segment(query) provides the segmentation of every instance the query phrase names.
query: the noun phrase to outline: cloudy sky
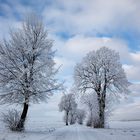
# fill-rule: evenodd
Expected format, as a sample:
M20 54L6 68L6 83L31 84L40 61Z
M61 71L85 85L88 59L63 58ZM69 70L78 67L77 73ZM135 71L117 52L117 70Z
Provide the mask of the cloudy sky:
M130 107L135 108L133 111L137 112L140 118L140 111L138 112L140 109L140 44L140 16L139 12L140 2L139 0L0 0L0 39L8 38L9 27L15 29L21 27L21 23L25 15L33 11L38 14L42 18L45 25L48 30L50 38L54 40L54 47L57 51L56 55L55 60L58 66L62 64L59 74L60 78L66 81L66 86L70 87L72 84L72 79L73 69L76 63L81 61L82 57L84 57L88 52L92 50L96 50L104 46L108 47L117 51L120 53L121 61L126 72L129 81L133 83L131 87L132 93L131 92L132 101L124 105L125 109ZM122 114L125 110L119 109L117 111L118 114ZM128 114L132 114L132 111L128 111Z

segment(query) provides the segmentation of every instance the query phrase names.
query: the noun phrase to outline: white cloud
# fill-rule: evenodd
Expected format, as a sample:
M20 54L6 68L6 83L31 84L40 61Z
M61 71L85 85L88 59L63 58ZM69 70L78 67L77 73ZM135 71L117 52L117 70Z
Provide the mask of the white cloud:
M48 7L43 11L43 15L47 22L51 23L51 27L52 27L57 31L67 31L73 34L84 33L94 33L99 32L105 33L109 32L113 30L120 30L122 31L132 29L136 31L140 31L140 19L139 10L140 2L135 0L119 0L115 1L109 0L103 1L105 0L76 0L78 1L72 0L67 1L63 0L56 0L48 9Z
M135 53L130 53L131 56L134 62L140 63L140 52L138 51Z
M69 60L63 57L55 57L55 59L54 60L57 66L58 67L62 67L64 69L68 68L69 66L69 68L74 67L75 63L71 60Z
M138 65L130 65L124 64L123 67L125 70L129 80L133 82L135 82L140 81L140 73L139 75L140 70L140 66Z
M74 54L77 56L79 55L83 57L84 56L90 51L99 49L100 48L104 46L109 47L111 49L113 49L121 53L120 54L124 59L125 57L125 59L129 57L128 52L128 48L126 42L120 39L115 38L103 37L93 37L79 36L80 35L76 36L68 40L65 45L65 49L68 50L66 51Z
M70 73L71 75L75 64L79 62L89 51L96 50L104 46L105 46L118 52L119 52L121 60L121 62L129 80L129 81L134 82L140 81L140 76L139 74L140 68L139 64L140 60L140 53L138 52L135 53L130 51L127 44L124 40L115 38L103 37L92 37L81 35L76 35L78 36L74 36L66 40L63 40L54 36L52 37L56 38L55 46L58 50L57 54L58 52L57 63L59 64L63 64L62 71L64 71L69 75Z

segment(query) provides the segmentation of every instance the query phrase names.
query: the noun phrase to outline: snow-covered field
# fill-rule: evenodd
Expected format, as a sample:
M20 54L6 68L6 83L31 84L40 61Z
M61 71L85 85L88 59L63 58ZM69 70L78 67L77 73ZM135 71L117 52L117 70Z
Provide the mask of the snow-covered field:
M110 128L123 129L140 129L140 121L110 121L109 126Z
M0 120L0 140L140 140L140 121L110 121L109 126L111 127L108 129L97 129L89 128L85 126L74 125L70 126L65 126L63 122L63 113L58 112L58 104L60 100L61 96L55 95L49 100L48 104L31 105L28 114L28 116L26 124L26 128L25 132L20 133L16 132L12 132L8 130L5 129L4 125ZM6 111L4 109L9 107L2 106L1 105L0 112Z
M102 129L95 129L89 128L85 126L76 125L68 126L62 126L58 128L54 129L51 128L50 130L41 130L41 127L40 130L35 129L31 131L32 130L26 130L25 132L21 133L4 131L0 131L0 140L140 140L140 128L137 127L133 128L128 124L131 122L127 122L128 127L126 128L120 128ZM126 125L126 122L125 123ZM140 122L139 123L140 125Z

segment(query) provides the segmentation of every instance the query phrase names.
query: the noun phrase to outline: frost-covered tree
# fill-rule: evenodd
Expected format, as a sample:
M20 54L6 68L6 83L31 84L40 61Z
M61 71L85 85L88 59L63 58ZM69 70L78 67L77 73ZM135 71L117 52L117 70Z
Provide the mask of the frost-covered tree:
M85 104L88 110L88 115L87 126L96 127L98 127L99 113L99 107L97 97L98 96L94 93L87 93L89 94L84 94L86 95L82 96L81 101L84 105Z
M11 32L9 41L4 40L3 43L0 43L0 102L4 104L7 103L13 104L14 103L23 104L23 110L21 114L20 120L17 126L17 130L24 130L24 124L28 111L29 103L37 103L41 101L46 101L53 92L58 89L60 85L58 84L56 78L55 80L55 75L57 71L54 67L55 64L53 59L54 55L54 51L52 51L52 40L48 39L48 35L47 31L43 25L41 20L35 15L31 13L26 19L23 23L22 28L15 31Z
M77 105L77 103L76 103L74 94L70 93L71 94L64 94L62 97L60 102L58 106L59 106L59 110L61 111L65 111L65 116L64 119L65 117L65 121L66 125L68 125L70 112L71 112L76 109Z
M71 125L76 123L77 115L77 108L74 108L74 109L70 111L69 116L69 122Z
M117 95L121 95L121 93L127 93L128 91L128 89L129 83L127 79L124 71L120 62L120 60L119 53L118 53L113 50L109 49L106 47L102 47L102 48L96 51L89 52L86 57L82 60L82 62L76 65L75 70L74 77L76 86L79 91L84 93L89 90L93 90L94 92L92 93L96 93L99 107L99 126L100 128L104 128L105 126L105 117L106 97L107 94L111 94L112 93L116 95L116 97L118 97Z
M78 124L83 124L83 122L86 116L86 114L85 110L81 109L77 109L77 120Z

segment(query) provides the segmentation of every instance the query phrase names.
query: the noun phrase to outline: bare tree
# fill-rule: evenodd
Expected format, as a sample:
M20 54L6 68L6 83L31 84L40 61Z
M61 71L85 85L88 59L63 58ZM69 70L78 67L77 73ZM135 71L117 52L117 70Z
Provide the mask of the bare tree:
M75 111L75 109L77 106L75 99L74 94L70 94L72 93L68 94L65 94L62 96L60 104L57 106L59 106L59 110L61 111L65 111L65 121L66 125L68 125L70 112L72 112L74 109Z
M19 29L15 32L11 32L9 41L4 40L0 45L0 92L1 90L0 97L0 102L4 104L8 103L12 104L13 103L23 104L23 109L20 120L17 127L20 131L24 129L24 123L26 118L29 105L30 102L37 103L41 101L46 101L50 95L52 95L53 91L57 90L60 86L55 78L57 71L54 67L55 64L53 59L54 55L54 51L52 51L52 40L48 39L48 35L46 30L39 18L33 14L32 14L27 17L25 22L23 22L22 29Z
M74 73L75 84L76 86L79 91L85 93L86 91L91 90L95 91L96 92L92 92L97 94L97 98L99 106L99 126L100 128L104 128L105 126L105 118L104 113L105 115L106 99L106 94L108 94L112 93L116 95L116 97L122 93L127 93L128 91L129 82L128 82L124 71L120 62L120 58L118 53L117 53L113 50L104 47L100 49L99 50L88 53L81 63L77 64L75 68L75 75Z

